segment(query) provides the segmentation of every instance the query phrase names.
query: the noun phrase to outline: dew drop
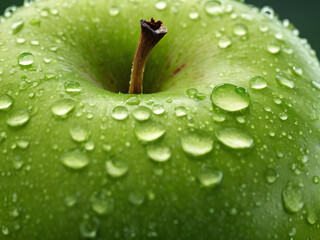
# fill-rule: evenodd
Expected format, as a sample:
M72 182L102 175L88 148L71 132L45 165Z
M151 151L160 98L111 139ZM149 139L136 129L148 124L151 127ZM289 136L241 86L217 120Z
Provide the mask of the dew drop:
M128 105L139 105L140 103L140 102L139 98L135 97L132 97L130 98L126 101L127 106Z
M28 52L23 52L25 53L21 53L18 58L18 63L19 65L24 67L32 65L34 61L34 57L33 54L32 54Z
M320 182L320 178L317 176L315 176L312 178L312 182L315 184L319 184Z
M223 177L223 173L221 171L217 170L213 170L209 171L210 170L206 170L199 173L198 178L199 181L203 187L208 188L213 188L217 186L221 183Z
M227 36L223 36L219 39L218 44L219 48L224 49L229 47L229 45L230 47L232 43L230 39L231 38L225 37Z
M155 104L154 106L153 104L152 110L154 114L159 115L163 114L165 111L165 110L162 104Z
M204 5L205 11L209 16L216 16L220 15L224 13L224 10L222 5L220 1L215 0L213 1L209 1Z
M158 10L163 10L167 7L167 3L164 1L157 1L155 4L155 8Z
M9 229L5 226L2 226L1 228L2 234L6 236L10 234L10 233Z
M24 19L20 17L11 25L12 33L15 34L19 32L23 29L24 25Z
M213 140L210 134L202 130L197 129L195 130L188 130L184 131L180 137L181 145L184 152L191 156L196 157L200 157L212 151L213 147Z
M83 142L87 140L89 136L89 133L87 129L83 127L78 125L79 126L75 126L70 129L70 133L73 140L77 142Z
M183 106L179 106L175 108L175 115L178 117L182 117L186 116L188 112L186 108Z
M113 210L114 206L113 201L112 201L107 197L103 195L94 195L91 199L91 205L93 210L99 215L106 215L110 214Z
M68 196L64 198L64 203L65 203L67 207L72 207L77 203L77 199L76 196Z
M8 117L6 122L9 126L14 127L20 127L26 124L30 119L30 113L25 109L21 109L23 110L16 110L10 113Z
M117 160L119 161L107 161L106 163L106 167L108 175L112 177L113 178L118 178L122 177L128 173L129 167L125 162L121 161Z
M17 144L20 149L27 149L30 143L31 142L27 139L25 138L21 138L17 140Z
M225 145L231 148L236 149L245 149L250 148L252 147L254 142L252 138L245 130L233 128L224 128L216 131L216 135L217 139Z
M248 27L245 25L241 23L236 23L238 24L235 24L233 31L234 34L238 36L241 36L242 37L247 35L248 33Z
M150 119L151 113L150 109L144 106L139 106L139 107L134 110L133 110L132 114L134 118L138 121L145 121Z
M214 112L216 113L213 113L212 117L213 121L217 122L221 122L220 123L225 121L226 119L226 115L222 113Z
M142 204L144 201L144 195L142 193L138 192L133 192L131 193L130 193L128 198L129 202L133 204L134 205L138 206L142 205Z
M226 111L232 112L239 111L245 109L249 106L250 102L250 96L244 88L235 86L236 85L228 84L220 84L213 89L211 96L211 100L213 104L222 109Z
M320 81L317 81L313 80L312 83L313 87L314 87L318 90L320 90Z
M198 11L196 9L192 9L188 16L190 18L188 19L194 20L198 20L200 16Z
M141 123L135 127L135 134L138 139L144 142L151 142L156 140L163 136L165 134L166 130L163 124L156 122L146 121L148 122Z
M318 216L317 218L317 214L316 209L314 205L311 205L307 207L307 222L312 225L316 223Z
M268 52L272 54L277 54L281 51L281 47L276 43L274 42L270 42L267 47Z
M80 233L83 238L91 239L95 239L97 235L99 229L100 223L100 222L97 218L93 217L88 217L88 216L80 223L79 230L80 228Z
M111 115L113 119L121 121L122 120L124 120L128 118L129 112L128 114L128 109L126 107L122 106L118 106L114 108Z
M304 205L303 196L303 188L302 188L299 186L288 185L283 191L282 193L283 205L285 210L290 213L296 213L302 209Z
M293 89L294 87L295 86L293 81L289 75L284 72L280 72L280 73L276 75L276 79L279 84L286 87L290 89Z
M112 17L119 15L120 11L119 7L115 6L111 6L113 7L110 7L109 12L110 16L114 16Z
M65 117L75 108L75 100L69 99L62 99L57 101L52 105L51 110L52 112L55 116L64 118Z
M81 86L79 82L70 80L71 81L66 81L64 85L65 91L68 93L77 93L81 92L82 88L81 90Z
M267 87L267 81L264 77L260 76L255 76L250 79L250 86L252 89L259 90L263 89Z
M61 158L61 162L67 167L76 170L82 169L85 167L89 164L89 160L85 153L76 150L72 152L67 152L63 154Z
M171 149L163 144L156 143L147 146L147 154L149 158L156 162L165 162L169 160L171 156Z
M13 99L8 95L7 94L3 94L1 95L0 96L0 111L3 110L1 111L7 110L11 107L13 103Z
M279 176L279 175L276 169L270 168L268 168L265 172L265 178L267 182L267 183L271 184L275 183Z
M280 113L279 115L280 119L284 121L288 119L288 115L287 114L283 112L284 113Z

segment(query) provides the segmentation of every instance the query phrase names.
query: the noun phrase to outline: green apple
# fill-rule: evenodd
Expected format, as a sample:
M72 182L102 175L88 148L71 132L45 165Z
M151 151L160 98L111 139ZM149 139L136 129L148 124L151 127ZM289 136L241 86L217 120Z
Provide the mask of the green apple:
M288 21L280 22L270 8L258 9L233 0L183 1L117 0L44 0L28 3L16 10L8 8L0 22L0 239L25 240L127 239L222 240L264 240L273 239L318 240L320 235L320 68L314 52ZM143 94L128 94L132 65L140 33L140 19L162 20L169 31L150 54L144 73Z

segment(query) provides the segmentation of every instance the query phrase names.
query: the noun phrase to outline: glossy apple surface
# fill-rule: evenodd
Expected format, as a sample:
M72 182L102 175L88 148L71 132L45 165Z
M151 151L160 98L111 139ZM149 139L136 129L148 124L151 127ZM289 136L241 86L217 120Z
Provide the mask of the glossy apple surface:
M259 10L235 1L160 1L48 0L29 4L13 12L9 8L1 20L0 35L0 239L53 239L165 239L220 240L315 239L319 238L320 188L320 120L320 67L314 53L304 40L299 39L292 25L277 20L270 9ZM132 63L140 32L139 20L152 18L163 20L169 32L151 54L146 67L144 81L144 95L127 95Z

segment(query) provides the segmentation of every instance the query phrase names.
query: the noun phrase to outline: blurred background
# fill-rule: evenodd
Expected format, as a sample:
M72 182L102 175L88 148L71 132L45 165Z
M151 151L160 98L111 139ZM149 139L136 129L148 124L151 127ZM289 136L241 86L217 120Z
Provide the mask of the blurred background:
M311 45L313 49L315 49L319 59L320 55L320 1L318 0L259 0L244 0L248 3L260 7L267 6L271 6L275 11L281 19L289 19L300 31L300 36L307 39ZM0 11L2 15L5 8L11 5L22 5L24 0L0 0Z

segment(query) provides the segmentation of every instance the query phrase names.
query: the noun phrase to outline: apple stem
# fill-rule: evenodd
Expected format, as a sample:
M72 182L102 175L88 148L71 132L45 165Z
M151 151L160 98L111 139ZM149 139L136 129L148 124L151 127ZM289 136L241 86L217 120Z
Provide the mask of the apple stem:
M141 94L143 90L143 75L147 59L152 50L157 43L164 37L167 32L167 28L163 25L161 21L155 22L153 18L151 18L151 21L147 21L143 20L140 21L141 27L141 32L140 36L139 41L135 55L131 72L131 77L130 81L129 94Z

